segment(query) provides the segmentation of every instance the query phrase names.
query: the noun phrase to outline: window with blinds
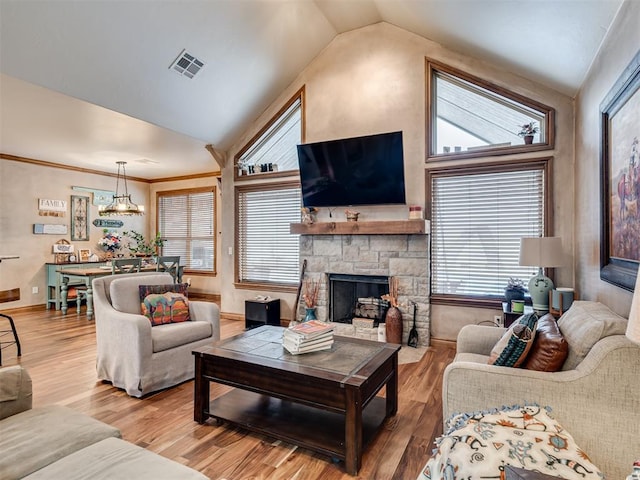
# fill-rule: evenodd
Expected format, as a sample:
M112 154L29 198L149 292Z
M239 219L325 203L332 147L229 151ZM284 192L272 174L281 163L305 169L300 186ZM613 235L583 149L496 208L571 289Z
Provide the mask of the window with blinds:
M444 171L430 173L432 245L432 295L452 295L464 297L482 297L503 296L505 287L510 276L526 280L536 273L536 268L519 266L519 250L521 237L533 237L543 235L545 228L546 187L545 182L547 162L537 162L529 167L521 165L512 168L478 167L468 172L460 170L453 173Z
M158 192L158 228L165 242L162 248L162 255L168 256L179 255L186 271L215 273L215 188L211 187L205 189Z
M301 192L298 183L275 184L262 185L260 189L248 187L238 187L236 200L238 211L237 234L238 282L296 285L299 281L299 235L289 234L290 224L300 222Z

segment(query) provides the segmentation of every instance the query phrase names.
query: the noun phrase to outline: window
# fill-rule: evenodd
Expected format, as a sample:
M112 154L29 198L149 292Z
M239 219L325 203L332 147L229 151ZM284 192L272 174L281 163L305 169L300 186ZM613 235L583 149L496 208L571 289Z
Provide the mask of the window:
M159 192L157 201L158 221L158 229L165 241L162 251L162 255L180 255L182 264L187 272L198 272L215 273L215 187L209 187L205 189L199 189Z
M430 209L432 233L431 260L431 276L432 303L458 303L465 302L479 306L495 306L497 298L502 296L509 277L518 277L526 280L536 273L536 268L519 266L519 249L521 237L548 235L548 213L550 205L548 183L549 159L527 161L513 165L488 165L429 170L427 174L428 197L431 201Z
M298 174L297 147L304 140L304 89L302 87L247 145L243 147L235 157L236 165L242 169L236 168L236 178L248 182L236 185L236 284L244 288L268 288L274 290L294 290L299 282L299 236L290 233L290 223L299 223L301 216L301 192ZM274 182L272 177L296 177Z
M512 153L517 151L553 148L554 113L553 109L462 72L433 62L428 62L428 92L430 127L428 137L428 157L440 159L444 157L463 158ZM530 125L535 133L529 138L524 134L524 125Z
M235 170L236 179L248 179L255 174L274 176L288 175L298 170L298 160L295 145L300 144L303 137L303 117L302 112L304 93L302 88L275 116L235 157L236 171Z
M297 285L299 281L299 236L289 233L291 223L300 222L301 212L301 194L299 182L264 186L258 188L247 186L237 187L238 229L237 235L238 269L238 281L244 283L286 285L290 286Z

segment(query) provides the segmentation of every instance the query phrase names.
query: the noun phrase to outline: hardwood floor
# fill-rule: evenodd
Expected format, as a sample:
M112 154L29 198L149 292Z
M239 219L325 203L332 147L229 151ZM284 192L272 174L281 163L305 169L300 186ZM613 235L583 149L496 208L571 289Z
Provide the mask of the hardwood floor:
M34 406L56 403L73 408L120 429L124 439L198 470L215 480L257 479L270 480L289 479L293 480L314 479L332 480L345 479L415 479L431 453L434 439L442 433L442 413L441 386L443 369L454 357L454 347L443 343L430 348L419 363L408 364L399 366L399 406L397 416L389 419L381 432L364 452L363 465L357 478L344 474L343 463L333 463L329 458L280 441L209 421L202 426L193 421L193 381L138 399L127 396L125 392L95 379L95 326L82 314L78 316L73 308L66 317L53 310L21 311L12 313L22 344L22 357L17 359L15 345L3 350L3 365L21 364L27 368L33 380ZM221 320L221 333L223 338L239 333L244 323L236 320ZM228 387L211 384L212 397L227 391Z

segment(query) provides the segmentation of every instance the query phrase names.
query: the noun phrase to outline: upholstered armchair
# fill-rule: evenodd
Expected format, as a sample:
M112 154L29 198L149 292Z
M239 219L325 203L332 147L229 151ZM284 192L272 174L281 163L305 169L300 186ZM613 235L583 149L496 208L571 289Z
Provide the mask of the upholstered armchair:
M111 382L114 386L124 389L131 396L138 397L194 378L194 366L193 349L212 343L220 338L219 307L212 302L188 301L190 321L152 326L150 319L142 314L139 285L173 285L173 278L169 273L151 272L108 276L95 279L93 283L97 349L97 374L100 379Z
M487 364L491 350L506 330L501 328L473 325L465 326L457 337L457 354L453 362L445 369L443 381L443 413L445 421L453 413L473 412L517 404L534 403L552 408L554 417L572 434L578 444L588 452L592 460L609 479L624 478L640 453L638 430L640 423L640 398L637 393L640 367L640 348L624 337L627 321L599 302L578 301L556 322L568 346L568 355L559 371L538 371Z

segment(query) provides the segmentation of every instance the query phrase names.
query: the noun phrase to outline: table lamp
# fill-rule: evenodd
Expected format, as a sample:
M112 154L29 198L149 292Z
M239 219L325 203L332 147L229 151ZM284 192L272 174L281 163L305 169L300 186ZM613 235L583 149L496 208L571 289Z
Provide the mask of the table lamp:
M627 338L640 345L640 270L637 276L635 288L630 311L626 333Z
M561 239L558 237L528 237L521 238L519 266L531 266L538 267L538 273L529 280L528 287L534 310L540 312L545 312L549 311L549 291L555 288L552 280L545 276L543 272L543 268L556 267L563 265L563 257Z

